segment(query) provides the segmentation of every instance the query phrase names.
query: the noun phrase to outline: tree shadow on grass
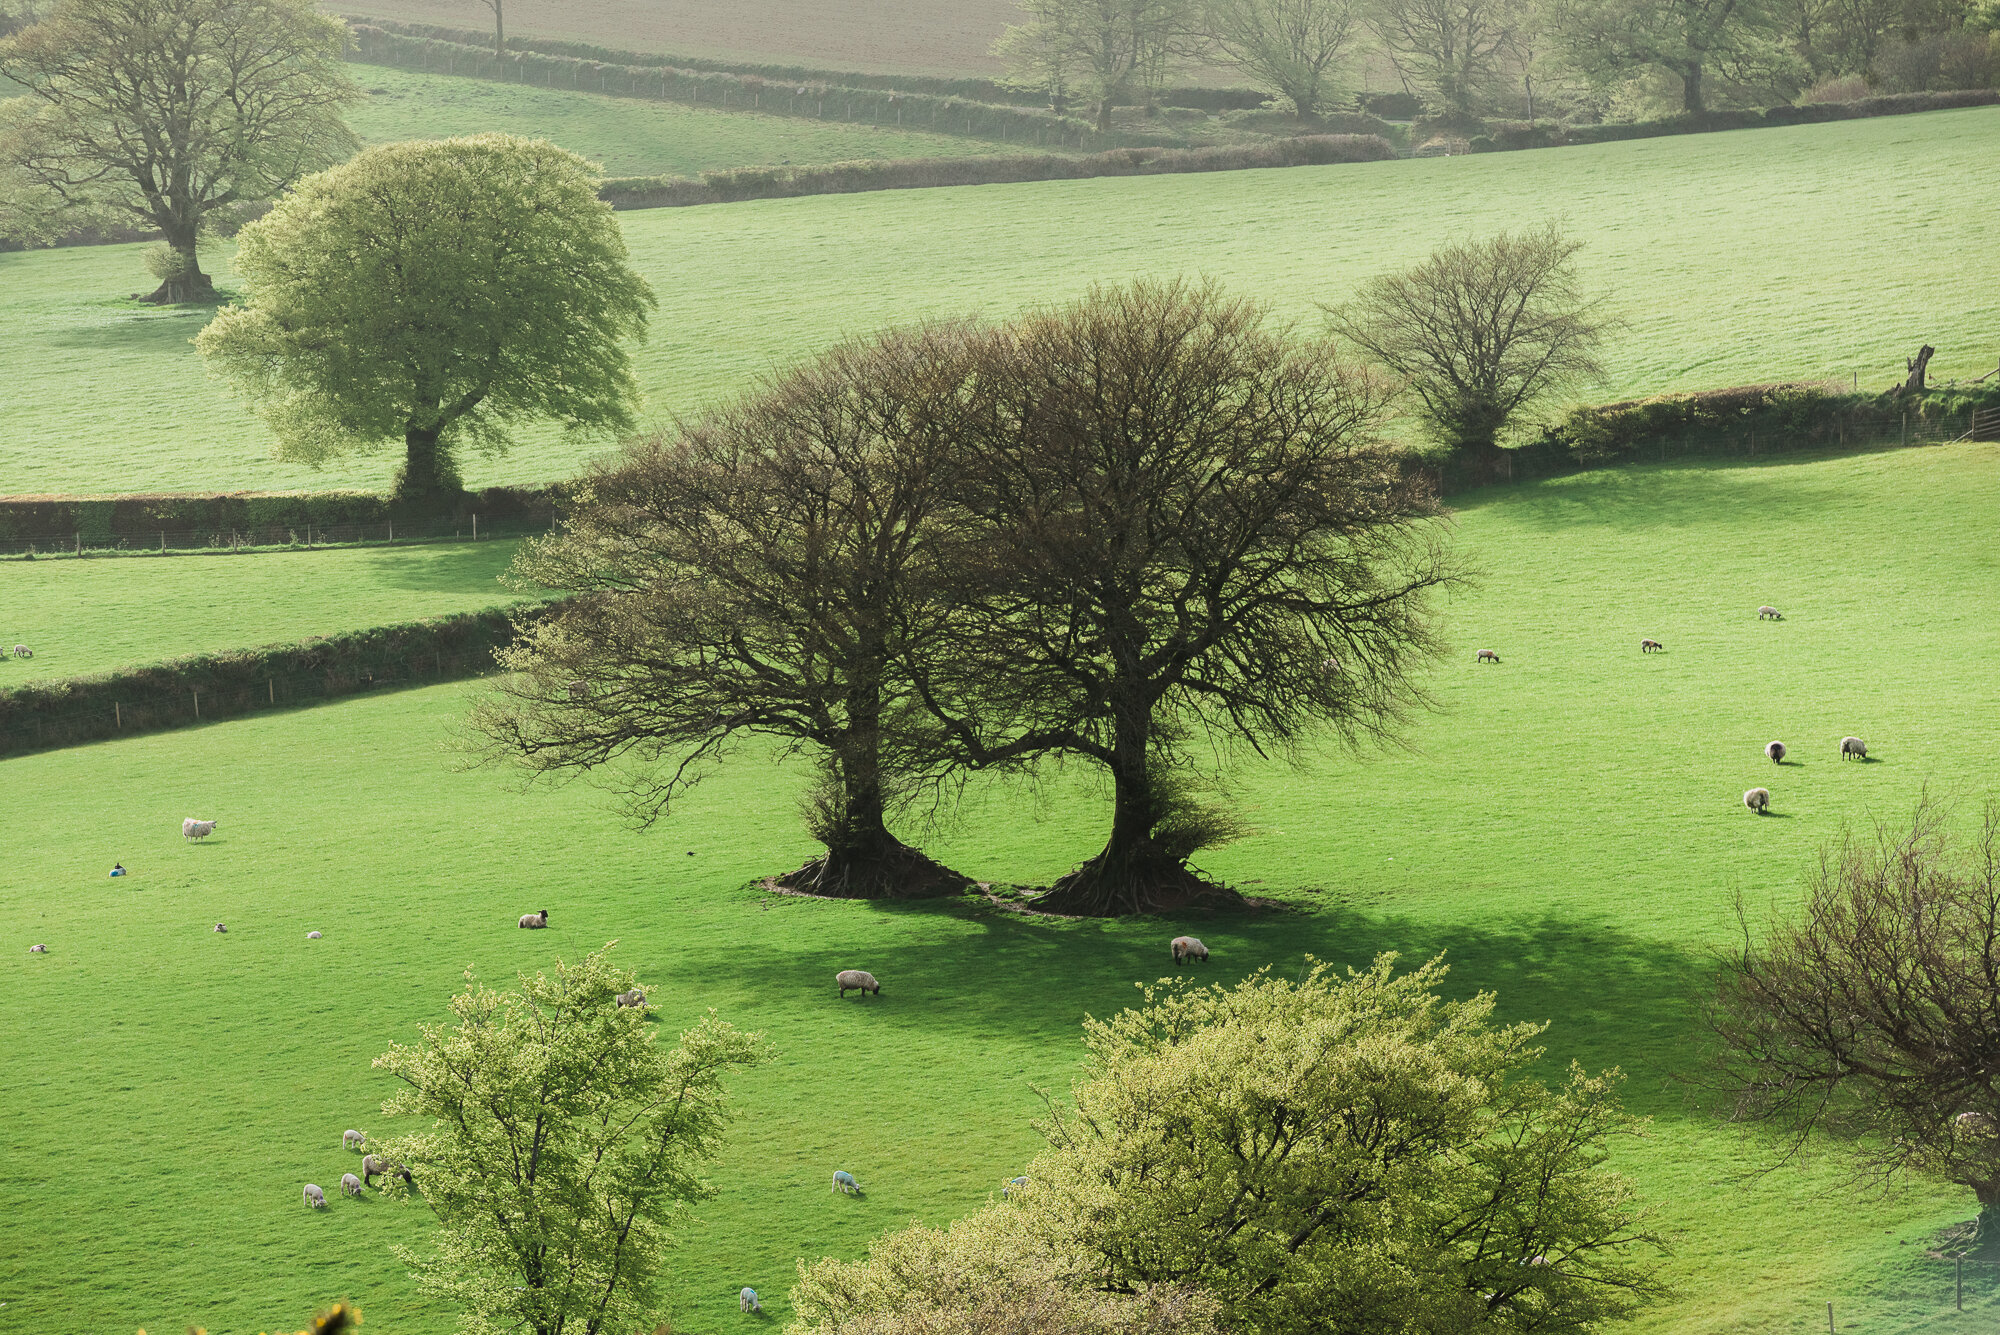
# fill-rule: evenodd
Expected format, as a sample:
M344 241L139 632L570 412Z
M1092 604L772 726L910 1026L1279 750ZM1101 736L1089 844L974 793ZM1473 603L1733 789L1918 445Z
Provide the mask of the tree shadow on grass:
M1802 464L1883 452L1874 448L1848 451L1813 451L1756 459L1705 458L1613 467L1518 484L1487 488L1449 500L1452 509L1464 513L1504 504L1509 520L1525 527L1553 530L1568 529L1581 522L1630 527L1706 525L1733 527L1745 524L1768 526L1790 519L1818 520L1826 498L1818 487L1803 486L1787 472Z

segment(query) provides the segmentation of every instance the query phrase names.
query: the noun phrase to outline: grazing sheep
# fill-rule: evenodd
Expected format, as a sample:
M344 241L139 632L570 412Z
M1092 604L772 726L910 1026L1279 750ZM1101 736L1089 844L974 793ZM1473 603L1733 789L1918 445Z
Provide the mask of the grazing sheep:
M1173 939L1170 945L1175 965L1194 961L1207 962L1210 950L1199 939L1189 936L1180 936Z
M343 1133L343 1149L357 1150L365 1147L366 1138L363 1133L350 1128Z
M617 994L614 999L620 1008L643 1007L645 1000L644 991L636 987L628 991Z
M548 909L542 909L536 912L522 915L517 922L520 929L540 929L548 927Z
M309 1207L315 1209L324 1209L327 1205L322 1188L315 1184L308 1183L304 1185L303 1193L304 1203Z
M1843 737L1840 746L1840 756L1844 760L1852 756L1865 762L1867 758L1867 746L1863 740L1853 736Z
M228 929L224 923L218 922L213 929L213 933L226 933Z
M1016 1190L1024 1188L1028 1183L1029 1179L1025 1176L1018 1176L1011 1179L1002 1187L1001 1192L1003 1198L1008 1198Z
M401 1177L407 1184L414 1181L408 1169L394 1166L379 1156L371 1153L364 1155L362 1166L362 1175L367 1185L372 1185L372 1178L377 1175L395 1175Z
M844 999L846 990L857 990L864 994L880 995L880 985L870 972L859 970L842 970L836 976L836 982L840 997Z
M185 818L183 824L183 831L184 839L199 840L208 837L215 829L218 822L214 820L199 820L192 818Z
M833 1175L830 1193L842 1193L854 1195L861 1195L861 1190L855 1178L849 1173L844 1170L836 1170Z
M361 1198L363 1190L363 1184L360 1178L350 1172L342 1175L340 1186L343 1193L352 1197Z
M1489 649L1482 649L1476 653L1476 663L1489 661L1497 664L1501 661L1496 652Z
M121 863L115 863L113 868L108 875L113 878L123 877L128 875L127 870L123 868Z
M758 1296L754 1289L747 1286L741 1289L739 1296L739 1307L741 1312L748 1313L761 1314L762 1311Z
M16 657L24 659L32 658L32 651L24 644L16 644L13 648L13 652Z
M30 946L29 953L47 953L48 949L47 944L37 943Z
M1743 796L1743 804L1754 813L1761 815L1766 813L1770 802L1770 794L1768 790L1760 786L1746 791Z
M1782 615L1776 607L1762 606L1758 610L1758 619L1783 619Z
M1663 650L1663 644L1656 640L1649 638L1642 638L1641 645L1642 653L1648 653Z
M322 939L322 934L317 930L312 930L307 933L307 939L312 940Z
M1765 755L1775 763L1781 763L1787 753L1787 749L1781 741L1773 740L1764 749Z

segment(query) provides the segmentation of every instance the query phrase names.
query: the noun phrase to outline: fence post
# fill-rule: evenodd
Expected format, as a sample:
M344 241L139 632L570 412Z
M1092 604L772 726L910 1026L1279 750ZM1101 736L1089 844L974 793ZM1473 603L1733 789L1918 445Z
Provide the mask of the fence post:
M267 678L267 684L270 703L275 704L275 693L274 678Z
M1957 1258L1956 1273L1956 1290L1955 1305L1957 1310L1963 1311L1963 1262L1964 1258L1961 1256Z
M198 688L190 688L193 698L195 718L199 719L199 697Z
M475 513L471 515L472 533L472 539L476 542L478 539L478 515Z
M81 552L81 536L79 530L75 537L75 542L74 553L79 556Z
M1834 1323L1833 1308L1833 1304L1830 1300L1827 1304L1827 1314L1829 1331L1829 1335L1836 1335Z
M393 520L387 521L388 542L392 544L394 540L393 525Z
M118 702L114 702L114 712L115 726L122 731L122 710L121 706ZM1961 1273L1962 1271L1962 1262L1961 1264Z
M162 529L159 534L160 538L160 550L163 555L166 550L165 533Z

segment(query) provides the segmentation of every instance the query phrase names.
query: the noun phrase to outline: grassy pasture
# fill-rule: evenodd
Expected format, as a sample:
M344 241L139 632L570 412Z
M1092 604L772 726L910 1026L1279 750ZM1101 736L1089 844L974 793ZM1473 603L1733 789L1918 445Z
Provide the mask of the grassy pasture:
M483 543L165 557L132 556L7 562L0 570L0 642L29 644L34 658L0 662L0 689L34 680L74 677L161 659L322 635L503 604L523 596L497 582L519 544L515 539Z
M670 1032L707 1008L770 1034L780 1060L737 1083L742 1118L671 1278L676 1328L705 1333L748 1328L731 1301L743 1283L782 1299L796 1255L857 1252L878 1230L973 1209L1032 1152L1033 1085L1062 1089L1076 1067L1078 1019L1129 1003L1133 982L1165 973L1167 937L1192 926L1214 947L1216 979L1312 953L1359 964L1380 950L1450 954L1453 989L1496 988L1505 1018L1549 1018L1549 1061L1621 1066L1652 1134L1618 1152L1674 1246L1675 1295L1634 1329L1711 1335L1822 1331L1829 1299L1841 1330L1969 1335L2000 1316L2000 1274L1973 1273L1963 1316L1952 1313L1949 1267L1922 1258L1923 1241L1972 1210L1969 1196L1908 1183L1889 1196L1844 1193L1834 1158L1747 1178L1765 1152L1696 1112L1675 1080L1694 1050L1690 1007L1739 890L1757 905L1793 896L1804 860L1847 822L1902 815L1925 784L1967 800L2000 790L2000 724L1991 669L2000 648L2000 562L1989 529L2000 500L2000 450L1988 444L1757 466L1673 466L1602 472L1480 493L1458 515L1457 543L1482 583L1446 609L1455 650L1435 675L1439 704L1401 751L1244 771L1232 794L1259 834L1212 857L1208 869L1297 910L1222 921L1051 922L970 904L895 907L763 897L744 883L807 856L792 804L803 774L743 753L649 835L626 831L590 785L523 793L501 773L464 770L446 747L471 689L461 683L0 762L14 842L0 896L0 988L11 1039L0 1126L0 1332L272 1327L342 1293L404 1335L445 1335L451 1319L416 1295L386 1247L425 1232L418 1210L370 1200L307 1213L300 1183L338 1183L341 1129L379 1130L384 1085L367 1061L441 1008L468 964L495 981L618 938ZM1041 883L1095 848L1108 815L1102 791L1073 773L1035 793L982 789L931 849L981 878ZM830 973L868 966L886 983L880 1000L835 1002ZM206 845L172 841L188 814L223 820ZM1737 803L1753 783L1773 789L1775 815L1757 819ZM1872 762L1841 764L1834 746L1849 731L1869 740ZM830 1196L832 1169L854 1171L867 1196ZM546 905L553 930L520 934L514 916ZM1759 753L1773 736L1794 748L1783 768Z
M1364 277L1420 259L1440 242L1563 215L1588 243L1583 267L1629 323L1608 348L1609 380L1591 398L1859 372L1863 384L1893 384L1920 339L1942 349L1932 368L1938 379L1990 369L2000 317L2000 215L1968 204L2000 186L2000 108L1541 151L1318 168L875 193L625 213L625 236L662 305L636 362L654 423L694 410L837 338L928 315L996 316L1140 274L1209 274L1298 318L1317 319L1316 302L1344 300ZM0 309L12 336L0 344L0 487L27 493L386 485L395 465L383 455L340 461L320 473L270 461L263 426L203 370L189 342L207 312L136 310L118 295L138 287L142 267L132 247L0 255ZM470 486L568 476L596 446L534 431L503 459L468 461ZM218 282L230 284L226 255L217 250Z
M369 96L346 117L356 134L368 144L496 131L549 139L603 165L610 176L693 175L707 169L755 165L921 157L968 157L1020 150L1019 145L861 124L831 123L426 73L376 65L352 65L348 70Z

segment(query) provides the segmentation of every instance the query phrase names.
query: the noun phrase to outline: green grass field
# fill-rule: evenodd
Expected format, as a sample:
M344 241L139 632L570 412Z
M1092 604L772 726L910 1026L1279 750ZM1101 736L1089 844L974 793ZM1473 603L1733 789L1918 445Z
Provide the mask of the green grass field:
M6 649L23 642L34 650L33 659L0 661L0 690L29 681L75 677L168 658L328 634L509 603L524 596L498 582L519 542L501 539L493 542L220 555L107 557L7 562L0 570L0 640Z
M993 317L1139 274L1210 274L1299 318L1317 318L1315 302L1343 300L1361 278L1417 260L1441 242L1562 215L1587 243L1585 272L1629 323L1608 347L1605 396L1858 373L1864 386L1893 384L1919 341L1938 346L1937 379L1989 370L2000 320L2000 218L1973 203L2000 189L2000 108L1812 126L1678 137L1590 147L1335 167L875 193L629 213L622 219L637 265L652 278L662 306L637 361L653 424L663 424L839 337L922 316L979 312ZM188 343L208 314L137 309L122 298L144 275L134 247L0 255L0 312L13 336L0 345L0 475L8 492L386 486L395 464L381 455L343 461L321 473L269 461L267 432L201 365ZM505 459L470 461L467 483L533 482L570 474L594 447L532 433Z
M1442 709L1411 732L1407 751L1245 771L1233 795L1259 833L1209 859L1209 871L1298 908L1225 921L1052 922L967 904L903 907L763 897L745 883L807 856L793 803L804 773L742 755L650 834L625 831L591 785L525 792L505 773L465 769L448 745L474 686L444 686L0 762L12 840L0 894L0 990L10 1035L0 1128L0 1331L47 1335L202 1325L216 1333L273 1329L344 1293L398 1335L446 1335L451 1316L417 1297L387 1246L425 1233L420 1209L371 1200L305 1211L301 1182L331 1187L352 1164L339 1132L384 1130L371 1058L441 1008L467 965L494 980L619 939L670 1032L708 1007L770 1035L780 1059L737 1083L742 1119L713 1177L722 1190L671 1265L675 1328L702 1333L750 1329L731 1299L744 1283L781 1299L798 1255L854 1254L879 1230L972 1210L1031 1153L1036 1084L1062 1089L1076 1068L1078 1020L1131 1002L1133 982L1165 973L1168 937L1198 927L1222 980L1308 952L1359 964L1380 950L1450 954L1453 989L1496 988L1505 1018L1550 1018L1550 1060L1621 1066L1652 1133L1618 1152L1673 1249L1675 1294L1632 1329L1710 1335L1824 1331L1829 1299L1840 1330L1972 1335L2000 1317L2000 1274L1971 1274L1965 1315L1952 1313L1949 1266L1923 1257L1924 1241L1973 1210L1969 1195L1910 1183L1885 1196L1843 1191L1838 1155L1748 1178L1770 1152L1696 1110L1675 1078L1694 1058L1691 1007L1739 890L1756 905L1794 897L1805 858L1848 823L1903 815L1925 784L1967 810L2000 785L1993 665L2000 653L2000 450L1987 444L1789 463L1610 470L1477 494L1458 515L1457 544L1482 581L1446 609L1454 651L1435 676ZM1034 794L981 790L929 848L982 879L1042 883L1097 846L1107 815L1103 792L1075 773ZM834 1000L829 974L858 965L885 980L880 1001ZM187 814L223 821L206 845L174 841ZM1753 783L1773 789L1775 815L1751 817L1737 799ZM1840 764L1835 744L1847 732L1868 739L1872 763ZM832 1169L854 1171L867 1196L830 1196ZM521 934L515 916L546 905L553 930ZM1776 736L1796 761L1775 769L1759 751Z
M550 139L597 162L612 176L693 175L707 169L782 163L821 163L862 159L978 156L1019 150L1020 146L966 137L766 115L424 73L374 65L351 65L348 71L369 96L346 116L351 129L368 144L496 131Z

